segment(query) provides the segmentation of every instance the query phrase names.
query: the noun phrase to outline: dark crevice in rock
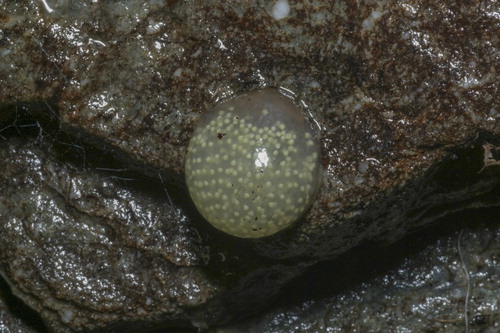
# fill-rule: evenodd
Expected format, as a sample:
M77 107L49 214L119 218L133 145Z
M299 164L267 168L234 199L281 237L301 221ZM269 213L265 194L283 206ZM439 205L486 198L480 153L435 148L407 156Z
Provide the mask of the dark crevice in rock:
M449 215L440 219L436 223L415 229L405 237L388 246L386 242L374 241L367 242L341 255L337 259L320 262L311 267L302 275L289 282L282 290L272 306L277 308L282 307L292 307L308 301L316 301L333 297L377 278L381 278L390 271L400 266L402 262L417 258L421 251L438 240L445 238L455 233L459 230L476 230L489 227L494 228L499 225L500 207L493 207L485 209L472 209ZM500 197L500 185L495 189L498 197Z
M10 137L20 138L35 144L39 143L43 146L50 147L59 162L90 170L95 170L102 175L104 179L113 179L121 182L140 191L149 193L154 198L165 198L167 192L174 205L179 206L184 206L188 205L186 198L187 193L182 176L170 173L166 170L151 168L134 160L118 149L89 134L66 126L62 127L60 123L57 107L47 102L35 102L33 103L20 103L4 105L0 105L0 113L3 117L0 121L0 133L4 140Z
M39 333L49 333L49 331L39 314L34 310L29 307L12 293L11 289L7 282L0 276L0 296L4 301L8 310L12 313L12 315L18 318L28 327L34 330Z
M352 242L353 246L366 240L383 240L390 243L398 240L414 228L434 222L442 216L469 208L498 206L500 201L496 193L500 184L500 166L496 165L484 167L485 142L496 146L500 145L500 137L489 133L482 133L460 147L450 148L441 160L418 178L407 181L403 186L387 191L380 191L374 198L354 207L346 207L357 212L354 217L345 219L343 223L334 223L342 220L342 212L337 216L331 216L329 225L321 232L314 232L306 246L294 248L290 246L283 248L281 244L289 244L287 236L298 232L294 229L301 228L299 224L278 235L270 241L256 240L256 251L265 255L294 260L300 255L302 262L315 262L319 258L330 259L343 252L350 246L339 247L338 244Z

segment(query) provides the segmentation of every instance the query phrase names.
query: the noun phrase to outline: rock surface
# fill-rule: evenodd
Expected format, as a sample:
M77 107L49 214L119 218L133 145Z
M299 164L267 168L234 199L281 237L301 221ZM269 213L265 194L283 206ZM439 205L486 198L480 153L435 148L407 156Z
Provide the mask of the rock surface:
M330 269L326 269L326 262L295 283L291 288L309 289L307 297L285 295L277 307L265 314L232 326L218 329L216 333L329 332L498 332L500 328L500 225L497 218L500 212L497 207L483 212L473 211L463 216L452 216L440 222L453 231L443 234L443 227L431 228L428 232L410 236L388 248L375 250L368 254L365 250L350 252L340 261L329 263ZM469 226L457 232L456 225L465 222ZM347 272L340 278L335 278L339 271Z
M1 226L6 236L19 231L17 240L2 244L2 269L25 300L55 327L87 328L141 320L189 320L196 325L216 324L247 314L245 309L258 309L276 294L279 286L318 260L333 258L368 239L395 241L411 230L449 212L469 207L499 205L498 196L492 195L500 183L497 153L489 155L483 145L500 146L500 123L498 89L500 78L500 9L497 1L472 1L462 4L439 4L429 1L370 1L350 2L308 1L292 4L287 17L273 16L273 3L226 1L181 2L175 1L119 2L0 0L0 139L5 139L3 151L27 195L17 195L18 185L3 174L1 216L20 219ZM323 186L315 203L302 221L278 235L251 243L218 233L197 215L182 186L185 149L200 116L222 100L264 86L275 86L290 90L317 131L323 146ZM66 255L60 265L69 265L74 258L84 264L91 252L108 251L102 265L117 268L118 259L109 261L111 250L97 246L76 251L74 243L62 254L50 236L63 231L79 239L86 222L99 227L105 219L112 221L122 236L116 248L131 244L133 250L159 256L149 260L151 275L187 271L200 289L199 294L187 287L179 296L167 295L182 284L182 276L163 282L163 302L153 313L137 316L139 303L120 309L118 283L96 285L81 295L71 294L73 284L57 290L67 302L54 302L55 292L47 285L59 275L50 270L51 256ZM107 158L117 159L118 166L164 185L167 193L174 193L174 200L144 188L126 198L120 196L126 189L92 195L100 176L84 167L100 168ZM35 274L37 267L50 271L41 279L16 281L12 261L18 251L32 251L38 259L22 269L23 274ZM110 311L92 310L92 298L116 293L118 299L106 301ZM38 144L12 143L6 138L17 135L31 125L31 139ZM156 225L155 216L172 228L160 240L147 226ZM36 219L25 212L42 212L48 227L33 235ZM65 146L79 155L69 158L51 150L50 145ZM55 170L41 172L31 161L48 160ZM86 311L96 312L92 315L76 313L72 303L81 298ZM132 198L139 202L126 214L118 209ZM71 186L78 186L83 202L71 197ZM69 307L75 321L62 322L64 311ZM88 237L107 236L89 228ZM22 160L12 157L16 151L24 152ZM109 240L84 238L93 244ZM74 159L83 160L78 167L70 166ZM44 240L32 245L34 235ZM94 262L88 275L98 268ZM111 177L123 177L116 170Z
M75 330L84 331L113 326L116 322L130 322L130 329L145 322L161 324L170 320L189 325L186 310L204 303L211 298L217 288L200 268L208 258L201 240L182 211L153 198L141 195L109 176L98 172L89 172L55 160L53 155L36 146L14 142L1 142L0 155L4 170L0 178L0 233L2 240L0 247L0 267L14 294L38 312L57 331L65 331L70 327Z

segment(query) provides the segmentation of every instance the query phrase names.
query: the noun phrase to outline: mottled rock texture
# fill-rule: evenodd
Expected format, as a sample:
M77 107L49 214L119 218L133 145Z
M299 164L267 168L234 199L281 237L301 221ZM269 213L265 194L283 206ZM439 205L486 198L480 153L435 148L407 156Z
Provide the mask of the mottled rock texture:
M153 198L143 196L107 175L76 168L68 164L63 165L54 159L54 155L35 146L18 142L1 142L0 157L4 170L0 178L0 233L2 240L0 247L0 268L15 294L40 313L50 326L59 331L65 331L70 327L76 330L89 330L112 326L117 322L131 322L129 328L149 322L183 321L187 325L186 309L194 308L210 299L216 288L206 277L200 267L207 258L199 237L182 211Z
M166 189L184 199L173 202L175 212L179 209L192 218L180 219L166 213L165 223L179 230L192 230L185 244L200 246L177 249L149 235L149 244L139 249L170 253L169 265L181 258L199 258L198 248L206 248L212 284L221 283L227 291L206 304L201 297L193 305L201 305L191 321L198 325L216 324L246 314L245 309L257 309L276 293L276 287L317 260L333 258L367 239L391 241L401 238L408 231L446 213L472 206L499 205L497 192L500 176L496 153L486 159L483 145L500 146L499 84L500 54L500 10L498 0L441 3L433 1L310 1L290 2L290 15L278 21L271 15L273 2L255 1L170 1L122 2L0 0L0 129L1 139L19 126L20 103L37 102L48 107L29 109L33 129L40 128L36 141L46 136L42 118L57 118L57 129L85 153L89 146L97 146L103 156L114 156L124 167L164 182ZM286 231L264 240L245 242L217 233L198 216L182 190L182 172L186 146L200 116L222 100L265 86L279 86L291 91L321 139L323 158L323 185L315 203L304 219ZM24 208L16 205L15 185L6 183L2 215L13 216ZM72 218L67 211L75 202L59 201L65 216L53 215L52 224L62 225L61 219ZM93 177L80 170L84 191L90 191ZM101 218L90 204L80 220ZM99 317L100 324L123 319L112 312L108 318ZM49 190L40 190L40 201L31 204L42 208ZM18 245L6 243L2 255L6 258ZM124 230L135 227L129 216L123 216ZM174 318L173 312L160 308L156 314ZM61 173L68 166L52 156ZM213 286L207 281L202 295L210 294ZM19 224L36 223L25 214ZM127 241L138 246L141 237L133 236ZM125 319L133 321L135 316L125 311ZM77 231L68 228L67 233L77 235ZM169 201L163 196L165 207L170 207ZM494 161L483 169L484 161ZM25 271L33 271L33 263Z

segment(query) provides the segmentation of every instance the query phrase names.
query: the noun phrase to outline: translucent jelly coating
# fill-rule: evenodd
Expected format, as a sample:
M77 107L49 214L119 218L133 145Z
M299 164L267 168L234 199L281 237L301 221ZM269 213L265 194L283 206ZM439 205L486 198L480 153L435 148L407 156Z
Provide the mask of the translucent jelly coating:
M185 166L186 180L190 195L200 213L215 227L231 235L246 238L256 238L268 236L286 228L299 219L307 210L313 201L321 180L320 150L319 143L315 140L311 127L293 101L280 93L277 89L266 88L243 95L218 105L201 119L189 143Z

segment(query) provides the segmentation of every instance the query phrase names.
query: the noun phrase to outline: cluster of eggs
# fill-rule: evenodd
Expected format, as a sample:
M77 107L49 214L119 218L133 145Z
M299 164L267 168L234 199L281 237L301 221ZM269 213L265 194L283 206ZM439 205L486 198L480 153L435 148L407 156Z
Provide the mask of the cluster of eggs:
M289 98L276 89L266 88L237 97L218 105L201 119L191 138L186 156L185 167L186 181L190 195L197 208L204 218L217 228L227 233L238 237L251 238L265 237L284 229L300 218L310 206L318 189L321 180L320 149L310 125L306 120L298 106Z

